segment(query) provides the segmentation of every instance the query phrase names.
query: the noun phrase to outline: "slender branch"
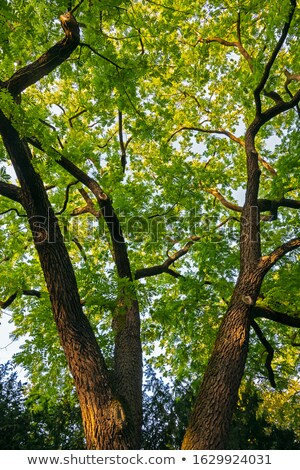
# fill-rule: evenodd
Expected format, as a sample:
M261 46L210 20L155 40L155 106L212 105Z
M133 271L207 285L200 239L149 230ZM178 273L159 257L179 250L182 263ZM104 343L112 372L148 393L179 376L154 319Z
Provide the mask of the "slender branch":
M205 189L205 191L211 194L219 200L223 205L229 209L236 211L241 213L243 210L244 209L240 206L236 204L232 203L226 199L225 198L217 189L211 188L209 189Z
M267 307L263 307L258 305L252 308L252 310L253 318L265 318L276 322L285 325L293 327L300 328L300 316L296 317L280 312L279 312Z
M77 47L80 41L80 32L78 24L70 11L68 12L60 16L62 27L65 33L65 37L32 63L20 69L16 72L6 81L1 86L5 88L15 97L27 88L37 82L43 77L51 72L66 60Z
M287 79L284 86L286 91L290 97L291 98L293 98L293 95L290 90L288 85L289 85L291 81L300 81L300 74L292 74L287 70L284 71L284 72L287 78ZM298 103L296 106L296 107L298 114L299 118L300 116L300 108Z
M64 146L58 134L57 129L53 125L42 119L39 119L40 122L54 131L56 134L57 139L61 149L65 148L64 147Z
M163 264L161 265L156 265L152 267L145 268L137 270L135 274L135 280L138 280L144 278L158 275L164 273L166 273L176 278L182 277L182 275L171 269L167 267L166 268Z
M253 328L259 339L265 348L267 353L267 357L265 362L265 366L268 372L268 375L270 383L273 388L276 388L276 384L275 379L274 372L272 368L272 362L274 355L274 349L264 335L258 324L253 320L252 319L251 325Z
M120 66L114 62L110 59L104 56L95 50L93 47L86 43L80 42L80 46L86 47L87 48L93 52L94 54L98 56L104 60L108 62L117 68L117 70L120 70L125 68L121 66Z
M245 147L245 142L240 138L236 136L232 133L229 131L222 129L215 129L217 130L210 129L206 129L192 126L190 127L185 126L177 130L168 138L167 142L168 142L178 133L184 130L191 130L210 134L214 134L223 135L242 146L244 149ZM257 156L262 165L274 176L278 175L277 174L276 172L269 163L264 160L261 156ZM283 103L285 102L280 102Z
M278 215L278 207L285 207L293 209L300 209L300 201L286 198L282 198L278 200L258 199L258 207L260 212L264 212L269 211L272 215L272 220L276 220ZM234 211L238 212L242 212L243 208L242 207L227 200L217 189L213 188L209 188L204 190L211 194L215 197L227 208Z
M181 92L185 98L188 97L195 101L199 109L202 110L202 107L197 97L193 95L190 93L189 93L185 90L181 91Z
M10 208L12 209L7 209L6 211L0 212L0 215L3 215L8 213L9 212L14 212L16 213L18 217L27 217L27 215L25 214L20 214L20 212L14 207Z
M68 204L69 198L69 193L71 186L73 186L79 183L78 179L77 181L69 183L66 188L66 191L64 203L62 209L58 212L56 212L56 215L61 215L66 209Z
M84 249L82 245L79 241L77 237L73 236L72 239L72 240L77 247L81 254L83 259L86 261L87 261L87 257L85 253Z
M80 0L80 1L75 7L74 6L72 10L69 10L71 11L69 12L73 14L81 5L84 1L85 0Z
M17 297L18 296L18 292L15 292L15 293L11 295L4 301L0 301L0 308L5 309L9 307L14 301ZM33 289L29 290L22 290L21 294L30 296L34 296L38 298L42 297L41 296L41 292Z
M278 175L275 169L264 159L259 155L258 154L258 159L261 164L266 168L273 177Z
M121 111L119 109L118 113L119 133L119 140L121 151L121 163L123 171L123 173L125 173L126 163L126 149L124 144L123 135L123 116Z
M87 111L88 110L84 109L78 112L73 116L70 118L69 119L69 123L71 128L73 128L73 124L72 121L81 115L87 112Z
M85 200L87 204L84 207L75 209L74 210L72 214L74 216L80 215L84 213L90 213L96 217L96 218L100 218L101 216L101 211L97 211L92 200L83 187L78 190Z
M108 139L105 143L104 145L98 145L98 148L102 149L106 147L107 147L108 144L115 135L116 135L117 131L115 131Z
M283 44L287 36L294 13L296 6L296 0L290 0L290 4L291 6L288 18L283 27L281 35L272 53L270 58L265 66L263 74L260 81L254 91L254 96L256 107L256 116L261 116L261 100L260 95L265 86L269 76L272 67Z
M182 188L181 187L179 194L178 200L168 209L164 212L160 214L159 213L149 216L148 215L148 219L151 219L159 217L163 217L172 211L179 203L181 196L182 192Z
M243 140L237 137L232 133L229 131L222 129L207 129L198 127L190 126L183 126L175 131L168 139L167 142L171 142L170 141L175 135L184 130L190 130L199 132L203 133L212 134L224 135L231 139L232 141L236 142L243 147L245 147L245 144Z
M290 240L277 248L272 252L268 255L261 257L258 268L259 267L264 273L267 273L276 263L277 262L288 253L300 247L300 237L298 237Z
M123 89L126 96L131 106L138 116L142 116L140 112L136 107L133 102L128 92L125 87L124 85Z
M248 64L251 71L253 72L253 60L249 53L247 52L242 43L241 34L241 18L240 11L238 12L237 27L237 35L238 39L237 46L239 50L242 55L246 60Z
M176 278L182 277L182 275L176 272L169 267L175 263L175 262L186 254L187 254L191 247L198 241L210 235L212 231L201 236L191 236L189 241L179 250L172 255L167 258L161 265L157 265L150 267L140 269L136 271L135 276L136 280L143 278L157 275L162 273L166 273L171 275ZM230 217L217 225L215 229L220 228L228 222L234 218Z
M220 37L219 37L215 36L217 37L204 38L200 38L199 37L198 42L208 43L212 43L215 42L225 46L234 47L238 47L238 43L235 41L228 41Z
M0 213L0 215L3 215L9 212L13 212L12 211L16 212L16 213L18 217L27 217L26 214L20 214L18 210L15 208L12 208L8 209Z
M139 36L139 40L141 47L141 55L144 55L145 53L144 43L143 42L141 33L141 29L139 27L138 29Z
M199 38L196 44L200 42L207 43L211 43L215 42L227 47L234 47L238 49L241 54L246 60L248 64L251 71L253 71L253 62L252 58L243 46L242 43L241 39L240 18L240 11L238 14L237 27L237 31L238 41L228 41L220 37L213 37L202 39L204 38Z

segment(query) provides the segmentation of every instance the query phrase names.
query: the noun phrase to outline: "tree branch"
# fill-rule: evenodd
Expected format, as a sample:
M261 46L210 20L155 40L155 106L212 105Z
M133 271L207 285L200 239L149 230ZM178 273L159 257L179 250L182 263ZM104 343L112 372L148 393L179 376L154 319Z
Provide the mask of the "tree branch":
M79 7L80 7L84 0L80 0L80 2L74 7L69 11L73 14Z
M285 325L297 328L300 328L300 317L294 317L284 313L276 311L272 309L267 307L263 307L256 305L256 306L252 308L253 319L254 318L265 318L276 322Z
M73 128L73 124L72 121L81 115L87 112L87 111L88 110L84 109L78 112L73 116L69 118L69 123L71 128Z
M291 98L293 98L293 95L290 90L288 84L292 81L300 81L300 74L292 74L287 70L284 71L284 72L287 78L287 79L284 86L287 93L290 97ZM298 113L299 118L300 116L300 109L299 104L296 104L296 108Z
M4 301L0 301L0 308L5 309L9 307L17 297L18 296L18 292L15 292L15 293L11 295ZM41 298L41 292L33 289L29 290L22 290L21 294L30 296L34 296L38 298Z
M70 187L75 185L79 183L78 179L77 181L69 183L66 188L66 191L64 203L62 209L58 212L56 212L56 215L61 215L66 209L68 204L69 198L69 193Z
M203 39L204 38L199 38L196 44L200 42L206 43L210 43L215 42L227 47L234 47L238 49L241 54L247 62L251 71L253 71L253 59L244 47L242 43L241 36L241 30L240 25L241 23L240 12L238 12L237 27L237 33L238 41L228 41L220 37L214 37Z
M237 143L244 148L245 148L245 142L240 138L236 136L232 133L231 132L224 129L207 129L196 127L190 126L192 127L184 126L177 130L168 138L167 142L168 142L178 133L184 130L190 130L211 134L223 135L227 137L231 140ZM273 176L277 175L276 171L272 168L270 164L264 160L261 156L258 155L258 158L261 163ZM285 102L280 102L283 103Z
M5 88L15 97L28 87L37 82L43 77L51 72L66 60L77 47L80 40L80 32L78 24L70 11L60 16L62 27L65 33L65 37L51 48L34 62L20 69L16 72L6 81L1 86Z
M270 58L267 63L260 81L254 91L254 96L256 107L256 116L261 116L261 100L260 95L264 88L269 77L270 72L272 67L283 44L287 36L294 13L296 6L296 0L290 0L290 4L291 6L288 18L283 27L281 35L272 53Z
M243 210L243 208L242 207L237 205L237 204L232 203L225 198L218 190L213 188L208 188L210 189L205 189L205 191L211 194L215 197L227 208L241 213Z
M207 129L198 127L188 126L183 126L175 131L168 139L167 142L171 142L169 141L178 133L184 130L190 130L199 132L203 133L212 134L222 135L226 136L232 140L232 141L236 142L243 147L245 147L245 144L243 140L237 137L232 133L229 131L222 129Z
M1 181L0 182L0 195L1 195L21 204L22 204L22 192L21 188L15 185Z
M295 209L300 209L300 201L284 198L278 200L258 199L258 207L260 212L264 212L269 211L272 215L272 220L276 220L278 215L278 207L285 207ZM209 188L204 190L211 194L215 197L227 208L234 211L238 212L242 212L243 208L242 207L227 200L217 189L213 188Z
M135 272L135 280L138 280L144 278L158 275L164 273L166 273L176 278L182 277L182 275L173 270L169 268L164 266L164 262L162 265L156 265L152 267L144 268L140 269Z
M85 213L90 213L96 217L96 218L100 218L101 216L101 211L97 211L92 200L87 193L84 188L80 188L79 191L85 200L87 204L84 207L80 208L76 208L72 213L72 215L76 216Z
M286 83L286 85L290 84L291 81L300 81L300 74L293 74L291 73L286 69L285 68L284 73L287 78Z
M137 270L135 274L135 279L137 280L143 278L157 275L162 273L166 273L171 275L176 278L182 277L182 275L176 272L169 267L175 263L175 262L186 254L187 254L191 247L198 241L210 235L212 231L201 236L191 236L189 241L179 250L172 255L167 258L161 265L156 265L152 267L144 268ZM228 222L234 218L230 217L217 225L215 229L221 228L223 226Z
M280 95L277 92L273 91L268 91L264 90L263 94L271 99L277 104L284 103L284 101Z
M125 173L126 163L126 149L124 144L123 135L123 116L121 111L119 109L118 113L119 133L119 140L121 151L121 163L123 171L123 173Z
M266 168L273 177L278 175L275 169L264 159L259 155L258 154L258 159L261 164Z
M279 247L277 248L272 252L268 255L262 256L259 263L259 269L263 271L262 272L266 274L280 259L288 253L300 247L300 237L298 237L290 240Z
M258 205L260 212L271 211L269 212L273 215L272 220L276 220L277 218L278 212L278 208L281 207L285 207L293 209L300 209L300 201L291 199L283 198L277 200L259 199L258 201Z
M108 62L117 68L117 70L121 70L122 68L124 71L124 67L120 66L114 62L110 59L104 56L95 50L93 47L86 43L80 42L80 46L82 46L87 48L90 50L95 54L104 60Z
M27 217L26 214L20 214L18 210L15 208L12 208L8 209L0 213L0 215L3 215L9 212L13 212L12 211L16 212L16 213L18 217Z
M237 35L238 39L237 46L239 50L242 55L246 60L248 64L251 71L253 72L253 60L252 58L243 46L241 36L241 20L240 11L238 12L237 27Z
M251 325L253 328L259 339L265 348L267 352L267 357L265 362L265 366L268 372L268 375L270 383L273 388L276 388L276 384L274 374L274 372L272 368L272 362L274 355L274 350L273 348L264 335L258 324L253 320L252 319Z

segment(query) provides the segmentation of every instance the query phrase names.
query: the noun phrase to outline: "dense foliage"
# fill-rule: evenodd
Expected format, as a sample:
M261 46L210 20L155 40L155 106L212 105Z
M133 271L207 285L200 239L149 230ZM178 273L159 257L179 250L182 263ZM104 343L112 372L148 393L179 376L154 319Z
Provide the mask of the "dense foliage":
M192 402L207 365L221 321L228 307L240 270L240 228L246 188L249 194L244 136L261 106L263 115L283 103L294 103L264 123L256 136L256 147L261 174L259 192L261 254L267 255L290 240L299 240L300 177L299 154L299 8L290 0L269 2L231 0L205 1L166 0L162 2L118 0L80 2L74 14L81 30L80 45L58 67L45 75L16 98L9 88L9 80L14 83L15 72L32 63L63 37L58 15L76 6L60 0L1 1L0 22L1 76L0 109L32 152L32 165L41 178L58 221L76 277L81 304L92 327L109 369L114 369L114 340L116 331L110 326L121 304L125 311L134 295L139 300L144 361L173 383L188 384L188 398L177 411L168 387L161 384L155 388L156 409L170 409L158 419L169 419L170 436L166 443L159 433L162 422L147 420L149 440L167 447L180 447ZM33 391L46 398L42 408L47 410L47 399L70 389L70 376L51 311L51 301L24 209L17 200L8 197L8 185L18 185L6 145L0 145L0 264L0 289L1 307L11 309L15 338L26 338L15 360L27 370ZM295 432L299 415L299 284L300 268L298 252L289 249L266 274L256 301L256 322L252 326L245 377L257 385L259 395L272 411L280 397L272 392L275 385L287 399L284 412ZM70 162L101 186L103 193L109 197L124 233L133 280L121 275L109 226L90 187L63 162ZM264 417L253 422L263 430L260 440L273 447L281 440L274 437L276 429L281 427L283 418L273 410L274 426L266 438ZM56 408L44 427L56 426L55 418L69 421L72 405L66 397L66 408ZM78 445L60 434L53 447L67 448ZM257 397L253 389L249 396L248 421L255 409ZM287 33L263 82L269 62L277 48L287 23ZM32 428L32 422L20 404L16 414ZM251 437L238 432L243 449ZM172 433L178 419L183 424L177 436ZM262 82L261 98L253 97ZM13 385L15 395L21 394L18 385ZM50 244L55 242L55 233L50 233ZM253 440L248 448L258 448ZM47 445L41 436L40 446Z

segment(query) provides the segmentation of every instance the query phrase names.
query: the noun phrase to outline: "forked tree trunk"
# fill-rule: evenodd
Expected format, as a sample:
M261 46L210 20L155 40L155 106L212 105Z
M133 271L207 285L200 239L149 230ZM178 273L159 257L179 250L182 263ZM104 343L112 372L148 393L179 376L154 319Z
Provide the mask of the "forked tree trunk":
M125 402L114 381L109 373L90 324L82 310L74 273L56 218L39 175L35 171L31 162L31 153L26 143L21 140L17 132L0 110L0 130L6 148L10 156L22 189L22 202L26 212L50 296L54 318L62 346L66 356L70 370L73 375L81 409L87 445L88 449L137 449L140 442L140 429L137 425L141 418L137 411L141 402L141 384L133 385L124 374L117 371L118 380L125 379L122 387L126 389L128 402L128 395L132 394L132 402L136 401L137 406L135 410ZM117 336L130 335L130 317L124 327L120 328ZM141 350L135 349L132 354L140 354L135 360L137 364L141 363ZM131 314L136 318L137 313L136 308ZM130 353L127 346L125 357ZM131 372L126 369L126 375Z

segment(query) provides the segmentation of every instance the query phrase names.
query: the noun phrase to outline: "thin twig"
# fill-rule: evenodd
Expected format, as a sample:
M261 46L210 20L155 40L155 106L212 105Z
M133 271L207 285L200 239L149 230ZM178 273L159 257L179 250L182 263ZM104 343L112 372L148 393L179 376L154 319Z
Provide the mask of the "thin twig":
M104 56L95 50L93 47L86 43L80 42L80 45L86 47L92 51L95 54L104 60L115 66L118 69L124 69L124 67L120 66L114 62L110 59Z
M85 0L81 0L74 8L73 6L73 9L69 12L73 14L81 5L84 1Z
M15 208L12 208L8 209L0 213L0 216L12 211L17 212L15 213L19 216L17 217L26 217L26 214L20 214L18 210Z
M69 118L69 123L71 128L73 128L73 126L72 121L84 113L88 112L86 111L88 110L84 109L83 110L78 112L73 116Z
M126 151L123 138L123 116L121 111L119 109L118 113L119 135L119 140L121 152L121 163L123 171L123 173L125 173L126 165Z
M252 319L251 325L253 328L259 339L265 348L267 353L267 357L265 362L265 366L267 370L270 383L273 388L276 388L276 384L275 379L274 372L272 368L272 362L274 355L274 349L264 335L258 324L253 320Z
M69 193L70 187L79 183L79 182L77 179L76 181L69 183L66 188L66 191L64 203L62 209L58 212L56 212L56 215L61 215L66 209L68 204L69 198Z

